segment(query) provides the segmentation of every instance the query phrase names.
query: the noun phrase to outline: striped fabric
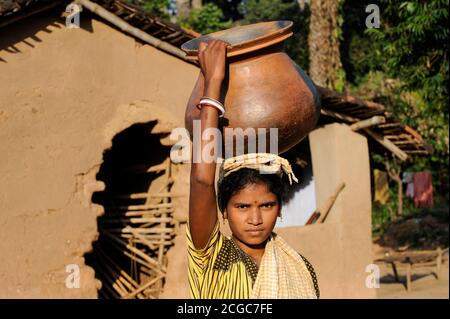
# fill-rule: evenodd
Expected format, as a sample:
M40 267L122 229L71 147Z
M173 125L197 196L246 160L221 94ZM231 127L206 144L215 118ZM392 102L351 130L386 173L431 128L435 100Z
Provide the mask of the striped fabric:
M223 264L228 261L229 255L223 248L229 240L223 236L219 230L219 222L217 222L213 232L205 248L200 250L196 249L192 241L188 225L186 229L188 250L188 276L191 298L200 299L233 299L237 298L242 299L247 299L251 296L253 281L249 271L247 269L246 264L242 258L235 258L235 262L229 263L228 267L224 269Z
M200 250L195 248L192 241L189 224L186 228L188 252L188 276L191 298L212 299L281 298L319 298L319 293L316 277L313 268L305 258L297 253L277 235L273 234L267 244L259 271L257 266L250 257L237 247L232 240L223 236L219 230L219 222L217 222L212 234L205 248Z

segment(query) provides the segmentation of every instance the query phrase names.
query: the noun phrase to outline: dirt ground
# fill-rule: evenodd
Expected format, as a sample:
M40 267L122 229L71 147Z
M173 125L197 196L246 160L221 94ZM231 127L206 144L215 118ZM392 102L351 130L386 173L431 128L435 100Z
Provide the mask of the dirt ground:
M400 282L396 282L391 266L382 264L379 264L380 268L380 288L377 289L377 298L384 299L449 299L449 270L448 253L444 258L440 273L440 277L438 280L435 275L435 267L414 265L412 269L412 274L411 291L406 291L406 270L401 268L398 269ZM379 256L380 251L380 247L373 247L377 256Z

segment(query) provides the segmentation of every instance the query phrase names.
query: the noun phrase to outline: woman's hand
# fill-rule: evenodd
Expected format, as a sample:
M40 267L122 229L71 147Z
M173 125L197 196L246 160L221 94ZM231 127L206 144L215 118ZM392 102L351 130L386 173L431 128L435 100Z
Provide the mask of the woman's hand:
M223 82L225 75L225 71L226 49L229 44L220 40L214 40L208 43L202 41L199 45L199 52L198 54L200 66L202 72L206 83L207 84L211 82Z

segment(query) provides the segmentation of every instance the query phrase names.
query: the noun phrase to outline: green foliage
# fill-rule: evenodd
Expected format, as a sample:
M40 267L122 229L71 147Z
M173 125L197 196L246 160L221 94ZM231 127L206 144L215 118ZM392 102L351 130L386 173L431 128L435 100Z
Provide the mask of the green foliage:
M127 0L125 1L136 5L141 7L142 8L148 13L157 16L161 18L168 19L169 17L167 11L168 5L169 7L169 0Z
M221 9L216 5L212 3L204 4L200 9L195 9L190 12L188 17L181 19L180 24L185 27L192 29L202 34L206 34L230 28L232 25L232 20L224 21L224 17Z
M286 40L285 45L286 51L295 62L305 70L309 70L308 47L307 41L309 29L309 20L310 12L308 6L301 12L297 1L273 0L247 0L242 2L239 7L239 11L244 18L238 22L241 24L248 24L260 22L264 22L278 20L291 20L294 24L293 29L294 35L290 38Z
M416 0L406 1L380 0L381 29L368 29L364 27L365 16L360 14L365 8L355 0L347 0L344 28L346 38L343 45L344 55L344 64L355 94L381 103L402 122L416 129L433 148L432 156L422 157L414 157L413 161L402 164L403 170L417 171L426 169L432 171L435 190L445 195L448 201L449 152L448 79L448 14L449 0L426 1Z

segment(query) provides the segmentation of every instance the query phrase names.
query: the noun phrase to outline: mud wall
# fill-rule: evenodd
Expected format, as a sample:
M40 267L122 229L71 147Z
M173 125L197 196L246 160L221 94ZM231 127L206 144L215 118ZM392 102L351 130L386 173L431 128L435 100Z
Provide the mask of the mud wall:
M93 270L84 264L83 255L91 249L91 242L97 238L97 218L103 211L102 207L91 203L92 193L105 187L95 177L102 162L103 150L110 148L113 136L135 123L159 120L155 131L168 131L172 128L183 126L182 122L185 105L197 76L197 68L150 46L141 44L102 22L82 13L80 29L66 29L58 12L30 17L0 30L0 176L0 253L2 261L0 265L0 297L79 298L96 298L99 282L95 280ZM66 288L66 280L72 272L65 268L72 263L80 269L80 288ZM179 199L178 216L185 214L184 201Z

